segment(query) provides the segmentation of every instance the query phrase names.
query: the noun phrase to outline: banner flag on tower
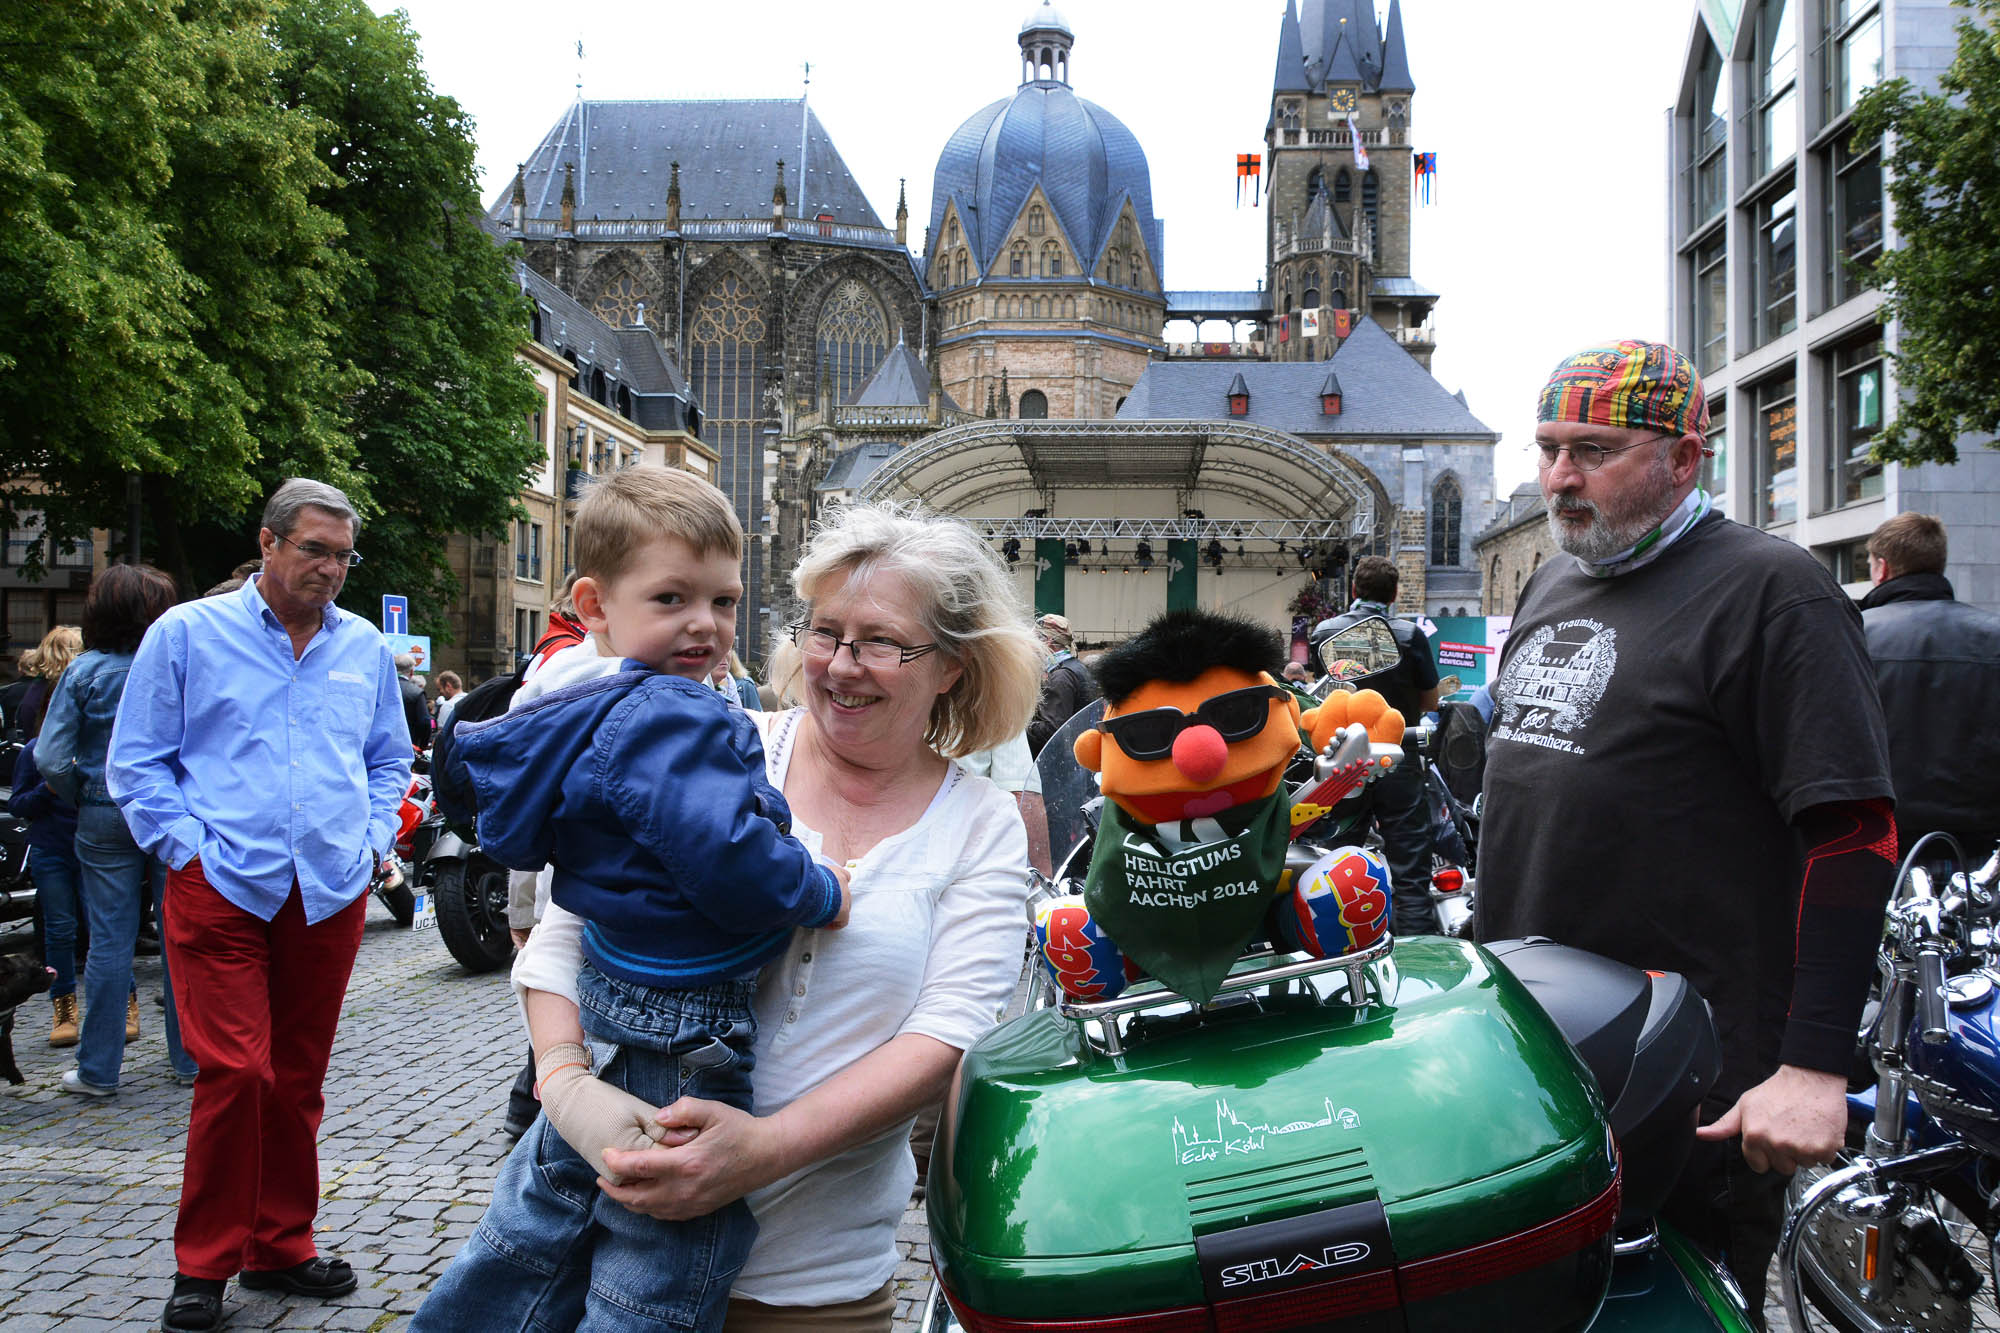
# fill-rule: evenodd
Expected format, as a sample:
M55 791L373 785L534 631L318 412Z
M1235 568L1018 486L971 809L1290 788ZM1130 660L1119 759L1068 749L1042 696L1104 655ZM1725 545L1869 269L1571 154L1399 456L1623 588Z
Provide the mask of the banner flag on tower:
M1423 204L1427 206L1434 202L1434 189L1437 176L1437 154L1433 152L1420 152L1413 155L1414 170Z
M1236 203L1239 208L1241 204L1241 188L1246 179L1253 185L1253 208L1259 205L1261 184L1261 154L1238 154L1237 161Z
M1350 112L1347 117L1347 124L1351 139L1354 157L1357 168L1364 172L1369 170L1369 158L1360 132L1356 126L1353 114Z

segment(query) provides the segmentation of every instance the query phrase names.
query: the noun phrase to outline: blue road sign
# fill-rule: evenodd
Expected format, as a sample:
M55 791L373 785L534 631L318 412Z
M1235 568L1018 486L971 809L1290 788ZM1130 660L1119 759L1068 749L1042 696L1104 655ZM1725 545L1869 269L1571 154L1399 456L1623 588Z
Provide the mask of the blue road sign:
M409 628L407 598L402 595L384 594L382 598L382 629L385 634L408 634Z

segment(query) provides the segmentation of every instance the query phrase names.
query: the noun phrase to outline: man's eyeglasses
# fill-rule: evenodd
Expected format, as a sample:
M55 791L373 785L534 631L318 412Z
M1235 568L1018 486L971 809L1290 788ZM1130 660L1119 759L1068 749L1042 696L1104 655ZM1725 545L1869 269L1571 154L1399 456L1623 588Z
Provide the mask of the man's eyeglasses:
M1659 433L1628 445L1620 446L1606 446L1588 441L1565 445L1536 441L1534 447L1537 452L1539 468L1545 470L1553 467L1564 450L1569 452L1572 464L1579 470L1587 472L1599 469L1609 455L1625 452L1662 439L1675 438L1671 433Z
M831 661L843 647L847 648L858 665L871 668L898 668L939 648L936 642L910 647L884 638L844 641L830 630L810 627L800 620L787 627L789 635L807 659L819 663Z
M1216 730L1227 744L1248 739L1259 733L1269 721L1269 701L1275 699L1285 702L1296 697L1288 690L1276 685L1260 685L1212 696L1190 713L1169 706L1103 719L1098 729L1112 737L1128 757L1141 762L1167 758L1179 734L1190 726L1207 725Z
M303 557L314 564L333 561L350 568L362 562L363 557L354 549L330 550L315 542L297 543L283 536L273 533L275 539L292 547Z

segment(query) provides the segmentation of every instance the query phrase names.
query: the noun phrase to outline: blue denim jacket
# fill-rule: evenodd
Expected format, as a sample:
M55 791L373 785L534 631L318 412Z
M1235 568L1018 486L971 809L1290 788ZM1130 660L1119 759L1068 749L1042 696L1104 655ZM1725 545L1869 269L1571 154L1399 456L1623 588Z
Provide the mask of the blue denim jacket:
M63 674L53 693L37 746L36 762L49 789L75 805L115 805L105 785L105 762L113 728L134 654L91 651L78 656Z

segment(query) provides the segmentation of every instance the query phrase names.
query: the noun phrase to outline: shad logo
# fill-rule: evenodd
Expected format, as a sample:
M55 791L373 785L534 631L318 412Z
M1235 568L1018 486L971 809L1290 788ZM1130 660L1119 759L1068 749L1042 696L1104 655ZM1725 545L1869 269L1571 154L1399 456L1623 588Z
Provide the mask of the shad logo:
M1255 1285L1316 1270L1348 1266L1365 1260L1372 1251L1367 1243L1350 1240L1325 1247L1318 1259L1296 1252L1288 1262L1279 1255L1227 1266L1220 1271L1221 1285L1225 1288Z

